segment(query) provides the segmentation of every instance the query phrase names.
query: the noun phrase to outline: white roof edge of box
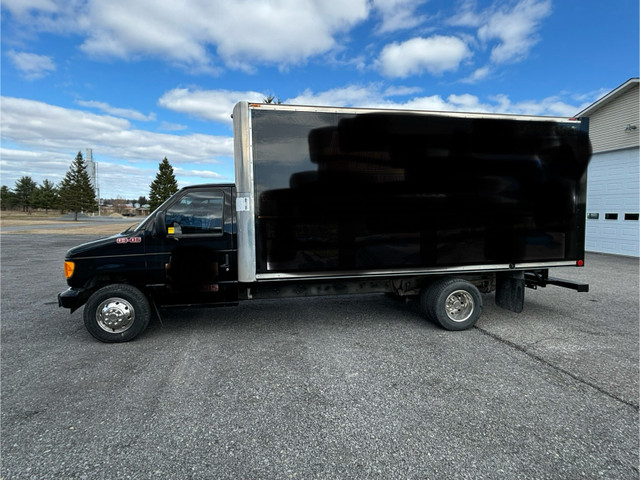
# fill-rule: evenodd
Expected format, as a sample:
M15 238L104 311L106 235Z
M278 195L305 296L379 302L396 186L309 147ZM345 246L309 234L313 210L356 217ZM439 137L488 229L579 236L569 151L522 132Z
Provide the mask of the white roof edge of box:
M572 120L576 120L576 117L543 116L500 113L464 112L422 110L408 109L374 108L322 106L281 104L274 104L254 103L252 102L247 104L250 109L299 111L314 112L341 113L397 113L418 114L432 116L440 116L460 118L513 119L511 120L534 121L547 121L566 122Z

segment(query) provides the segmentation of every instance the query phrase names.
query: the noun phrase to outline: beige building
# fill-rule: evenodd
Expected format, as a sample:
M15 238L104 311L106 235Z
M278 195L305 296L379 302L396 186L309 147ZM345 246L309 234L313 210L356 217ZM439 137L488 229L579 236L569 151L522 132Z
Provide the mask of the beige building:
M640 256L640 115L639 78L632 78L578 114L577 117L589 117L589 131L593 149L593 155L588 169L586 237L586 251L635 256Z

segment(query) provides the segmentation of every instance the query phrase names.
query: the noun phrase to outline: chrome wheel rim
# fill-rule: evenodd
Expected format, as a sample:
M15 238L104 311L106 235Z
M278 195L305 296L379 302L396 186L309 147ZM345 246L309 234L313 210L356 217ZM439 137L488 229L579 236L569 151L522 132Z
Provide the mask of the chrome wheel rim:
M96 320L100 328L109 333L121 333L127 330L132 326L135 319L135 311L132 305L125 299L117 297L113 297L102 302L98 307L96 311Z
M447 297L445 303L445 311L449 319L455 322L462 322L470 318L474 310L474 300L470 293L464 290L456 290Z

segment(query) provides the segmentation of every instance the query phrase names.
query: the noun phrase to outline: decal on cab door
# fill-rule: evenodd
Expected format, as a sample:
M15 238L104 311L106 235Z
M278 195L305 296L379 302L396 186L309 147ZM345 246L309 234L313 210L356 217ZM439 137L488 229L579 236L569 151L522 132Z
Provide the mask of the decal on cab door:
M141 237L120 237L116 239L116 243L118 244L135 243L141 243Z

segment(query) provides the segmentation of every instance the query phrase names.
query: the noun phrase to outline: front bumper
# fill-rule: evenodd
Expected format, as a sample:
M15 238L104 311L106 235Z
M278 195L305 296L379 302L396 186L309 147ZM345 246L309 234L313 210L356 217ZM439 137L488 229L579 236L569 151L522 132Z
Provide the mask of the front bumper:
M58 295L58 301L59 307L68 308L70 309L72 313L86 303L87 300L92 292L82 288L75 288L71 287L66 290Z

